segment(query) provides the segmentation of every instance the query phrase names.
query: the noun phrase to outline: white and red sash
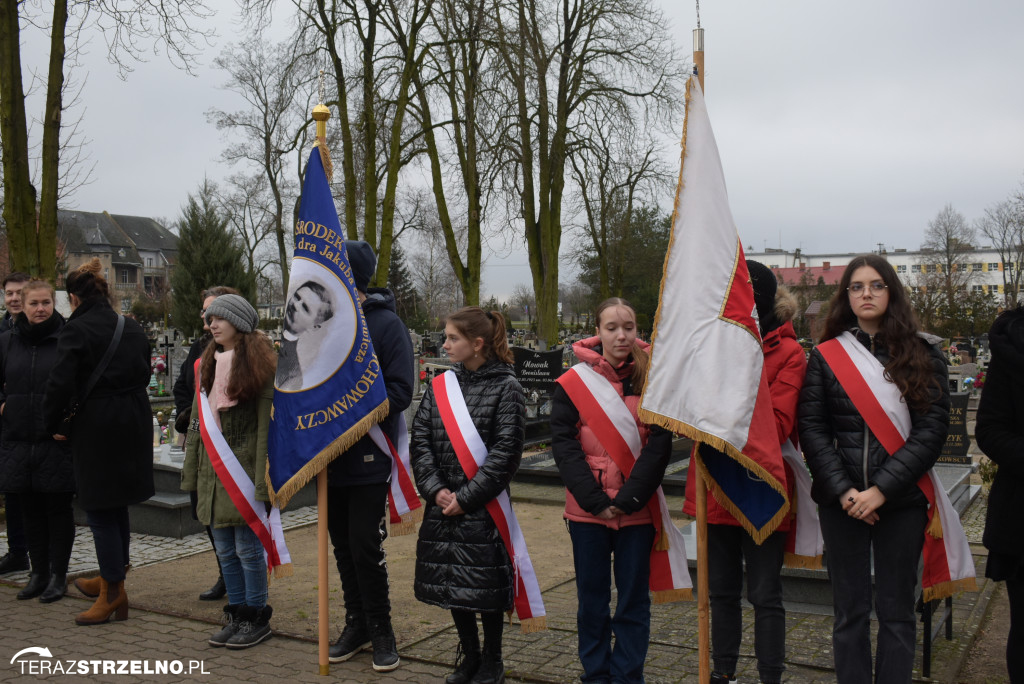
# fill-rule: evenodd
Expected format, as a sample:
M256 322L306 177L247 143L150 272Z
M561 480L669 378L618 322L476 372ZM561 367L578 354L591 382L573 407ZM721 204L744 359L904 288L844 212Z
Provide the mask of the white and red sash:
M514 567L514 604L523 632L532 632L546 629L546 614L537 577L528 552L525 540L510 502L507 490L503 490L497 497L486 503L486 508L498 530ZM471 480L488 456L488 451L473 422L455 373L449 370L431 380L435 401L446 432L467 478Z
M409 447L409 436L404 414L399 414L396 424L398 439L396 446L377 424L371 427L367 435L379 449L391 457L392 464L388 495L389 517L392 535L399 536L413 533L416 523L422 520L423 511L422 505L410 474L411 466Z
M624 476L628 477L643 447L635 418L609 380L584 363L578 363L561 376L558 381L582 417ZM660 485L647 506L657 533L651 553L649 586L654 604L692 599L692 585L688 570L684 537L671 519L663 490Z
M254 483L236 457L217 424L206 393L202 391L199 371L200 361L196 361L195 368L197 395L200 412L200 433L209 459L222 485L247 524L257 536L264 548L268 571L279 577L292 575L291 559L284 538L279 509L274 506L268 514L264 503L256 500Z
M816 505L811 497L811 479L797 445L792 440L788 440L781 445L782 455L788 467L786 476L792 476L794 491L791 507L795 513L790 529L787 533L785 549L785 566L790 567L821 568L824 544Z
M911 429L911 419L909 410L897 386L885 378L883 365L848 331L819 345L818 349L872 432L889 454L893 455L904 445ZM944 598L958 592L976 590L975 571L972 555L960 520L934 470L930 469L917 483L929 502L928 523L925 536L922 584L926 601Z
M515 609L522 632L537 632L548 629L548 625L540 583L526 547L526 540L523 536L510 501L508 490L502 490L501 494L486 503L487 512L496 525L511 559L514 573L514 597ZM472 479L487 458L487 447L476 428L466 406L466 399L454 372L446 371L431 380L438 414L467 478Z

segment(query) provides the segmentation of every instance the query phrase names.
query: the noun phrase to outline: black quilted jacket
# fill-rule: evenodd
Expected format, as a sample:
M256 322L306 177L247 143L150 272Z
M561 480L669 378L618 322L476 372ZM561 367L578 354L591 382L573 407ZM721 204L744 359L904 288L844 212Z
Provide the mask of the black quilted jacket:
M1024 536L1020 528L1021 512L1024 499L1024 308L1019 307L1002 314L996 321L989 335L992 357L979 405L975 432L978 445L987 456L999 466L990 491L983 542L990 551L1019 557L1024 555Z
M0 403L4 404L0 445L0 492L74 492L75 488L71 451L68 442L55 441L45 423L42 407L45 387L50 371L56 362L58 335L64 324L62 316L55 312L46 322L29 326L23 314L17 317L17 323L0 337Z
M927 501L915 483L934 465L946 438L950 406L947 365L940 351L922 338L921 343L928 346L938 385L935 389L936 400L924 414L911 411L912 428L906 444L891 457L868 428L852 402L817 349L811 352L799 406L799 431L800 443L812 475L812 498L820 505L839 506L841 496L852 487L862 491L875 484L887 499L881 510L912 506L927 506ZM870 349L874 343L873 353L884 365L889 359L888 351L878 337L873 341L866 333L855 329L858 340Z
M454 368L474 424L489 451L485 463L471 480L467 480L446 432L435 404L432 388L428 388L416 414L411 431L411 458L417 486L426 503L424 518L419 535L415 576L415 595L418 600L444 608L491 612L511 609L513 596L513 569L501 538L484 505L507 488L520 463L524 438L525 398L511 365L492 359L474 373L457 364ZM446 517L434 503L437 493L446 487L454 493L465 515Z

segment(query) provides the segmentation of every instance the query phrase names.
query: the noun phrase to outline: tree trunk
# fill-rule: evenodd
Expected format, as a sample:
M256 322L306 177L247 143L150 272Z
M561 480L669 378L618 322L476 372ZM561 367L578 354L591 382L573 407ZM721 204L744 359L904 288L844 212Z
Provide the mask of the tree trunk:
M59 167L62 102L62 91L64 82L63 67L65 56L65 32L68 19L67 0L57 0L54 5L47 84L47 93L43 126L42 149L42 185L40 197L39 224L37 239L39 274L49 279L54 279L56 275L57 214L60 171Z
M36 239L35 189L32 185L29 165L27 125L20 55L20 30L18 20L18 2L2 2L0 10L0 137L3 147L4 202L3 216L7 229L11 270L50 277L54 274L41 274Z

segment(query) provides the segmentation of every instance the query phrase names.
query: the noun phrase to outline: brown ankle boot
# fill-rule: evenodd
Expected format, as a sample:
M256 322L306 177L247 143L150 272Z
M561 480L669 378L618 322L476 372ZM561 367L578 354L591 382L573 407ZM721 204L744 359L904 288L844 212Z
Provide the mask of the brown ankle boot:
M100 592L100 584L101 578L97 575L96 577L88 578L79 578L74 581L74 586L84 595L89 598L95 598L99 596ZM125 574L131 569L131 565L125 565Z
M123 580L112 584L101 578L99 595L90 609L78 615L74 621L79 625L90 625L106 623L113 616L114 620L125 620L128 615L128 603Z

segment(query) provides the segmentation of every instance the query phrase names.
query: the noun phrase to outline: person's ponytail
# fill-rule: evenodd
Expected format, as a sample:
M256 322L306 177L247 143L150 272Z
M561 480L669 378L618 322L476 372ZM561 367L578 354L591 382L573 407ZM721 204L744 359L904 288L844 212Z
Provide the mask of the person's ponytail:
M498 311L491 311L487 314L492 324L493 333L491 347L496 358L507 363L514 363L514 356L508 345L504 315Z

